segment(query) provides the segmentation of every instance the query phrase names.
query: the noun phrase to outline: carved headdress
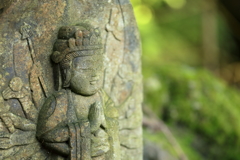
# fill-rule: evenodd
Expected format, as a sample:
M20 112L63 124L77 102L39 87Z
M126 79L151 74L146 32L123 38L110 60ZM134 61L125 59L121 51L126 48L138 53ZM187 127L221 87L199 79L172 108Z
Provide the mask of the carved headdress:
M69 63L73 58L81 56L87 56L99 54L103 54L100 32L98 28L94 28L90 25L82 24L83 25L73 26L67 26L61 27L58 34L58 38L54 45L53 51L54 49L54 51L51 57L54 62L56 63L60 63L61 67L65 68L69 68Z
M87 24L79 24L81 25L71 26L65 26L61 27L58 34L58 38L55 43L53 49L53 55L52 53L51 58L57 65L57 72L55 72L56 76L55 86L57 90L61 89L62 81L62 77L64 82L62 87L67 87L69 86L68 81L65 76L67 76L65 74L66 70L70 68L72 60L76 57L85 56L102 55L103 53L103 45L102 47L100 32L98 28L95 28Z

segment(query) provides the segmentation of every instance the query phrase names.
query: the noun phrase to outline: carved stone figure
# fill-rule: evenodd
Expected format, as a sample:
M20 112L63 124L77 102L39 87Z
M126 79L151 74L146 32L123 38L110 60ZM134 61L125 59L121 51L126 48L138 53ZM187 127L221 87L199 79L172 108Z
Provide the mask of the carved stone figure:
M24 110L25 118L15 114L10 111L10 107L1 100L1 112L0 117L4 125L6 129L1 130L0 143L0 149L4 149L7 151L2 153L3 157L13 154L15 156L8 157L9 160L14 159L14 157L18 157L20 159L25 158L32 155L40 147L35 138L36 125L37 117L37 110L31 100L29 92L23 84L22 80L18 77L14 77L10 82L8 87L4 90L2 94L4 99L6 100L15 98L19 100ZM29 149L29 153L24 153L24 152ZM7 133L6 128L8 131Z
M0 159L7 160L40 160L63 159L124 160L142 160L142 113L141 109L142 97L141 68L141 50L138 32L131 5L129 0L98 0L94 1L84 0L0 0Z
M46 148L51 154L52 157L67 157L72 160L77 159L81 160L100 159L116 160L120 159L119 150L120 147L118 134L118 112L111 100L102 89L103 79L103 47L101 41L100 33L99 29L84 24L77 26L65 26L60 28L57 41L54 46L54 52L52 55L52 60L60 67L58 67L61 74L63 89L57 92L48 98L44 104L39 114L37 134L39 140Z

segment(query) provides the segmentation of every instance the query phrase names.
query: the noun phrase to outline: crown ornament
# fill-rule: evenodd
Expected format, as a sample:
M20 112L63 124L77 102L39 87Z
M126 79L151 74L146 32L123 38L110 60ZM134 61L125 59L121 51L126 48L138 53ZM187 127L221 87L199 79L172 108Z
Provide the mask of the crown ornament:
M101 41L101 37L100 32L98 28L93 28L92 26L85 24L81 24L83 25L71 26L65 26L61 27L58 34L58 38L54 45L53 51L54 49L54 51L51 57L52 59L55 63L59 63L63 66L73 59L73 58L83 56L88 56L100 54L103 54L103 47Z

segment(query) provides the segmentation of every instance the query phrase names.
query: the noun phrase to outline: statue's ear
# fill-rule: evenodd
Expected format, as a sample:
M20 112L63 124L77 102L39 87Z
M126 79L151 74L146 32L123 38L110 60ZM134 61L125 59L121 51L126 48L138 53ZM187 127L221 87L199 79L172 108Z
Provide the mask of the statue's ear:
M70 70L72 69L64 69L63 72L64 72L63 83L63 87L65 88L70 86L71 75L71 71Z

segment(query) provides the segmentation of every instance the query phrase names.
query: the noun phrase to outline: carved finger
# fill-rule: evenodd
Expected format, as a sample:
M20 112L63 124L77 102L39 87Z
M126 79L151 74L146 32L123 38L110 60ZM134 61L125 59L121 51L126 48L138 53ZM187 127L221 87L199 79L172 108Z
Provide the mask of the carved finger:
M15 129L13 125L11 125L7 127L10 133L14 133L15 131Z
M10 118L6 116L1 116L1 118L9 131L11 133L15 132L15 129L12 121L11 118Z
M1 116L1 118L6 125L10 125L12 121L11 120L9 117L5 116Z
M0 138L0 149L7 149L11 147L12 147L11 140L8 138Z
M10 138L10 134L9 133L5 133L4 132L0 133L0 139L3 138Z
M5 93L12 91L9 86L8 88L7 88L2 92Z
M3 98L5 99L9 99L14 97L14 92L13 94L12 89L11 91L9 87L8 89L3 92Z
M8 89L5 89L2 93L4 99L7 99L8 98L10 93L12 92L10 88L6 88Z

